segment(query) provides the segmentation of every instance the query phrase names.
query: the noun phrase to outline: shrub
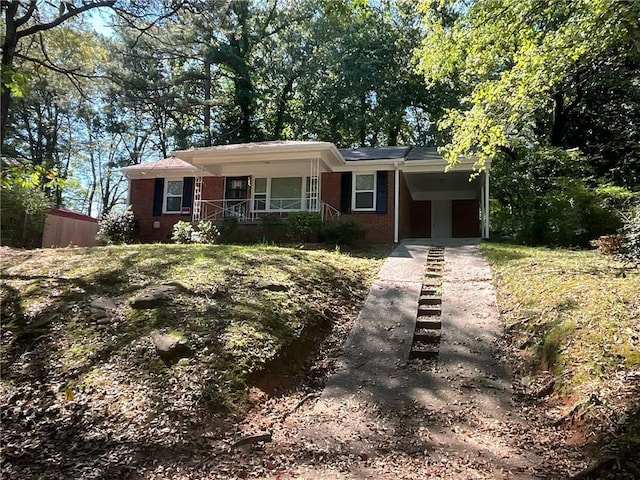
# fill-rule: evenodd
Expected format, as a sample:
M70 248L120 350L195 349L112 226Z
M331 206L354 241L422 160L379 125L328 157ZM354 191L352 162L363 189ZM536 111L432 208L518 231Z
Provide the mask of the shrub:
M309 242L317 240L322 224L321 218L319 214L314 212L294 212L289 214L285 221L287 227L287 231L292 241L297 242Z
M198 223L197 228L200 238L200 242L196 243L207 243L211 244L216 242L220 236L220 233L218 229L211 221L207 220L202 220Z
M2 185L0 192L0 218L1 244L13 247L28 248L36 248L41 246L46 210L46 200L44 195L41 191L31 187L25 187L17 185Z
M321 230L321 237L324 242L339 245L355 245L364 239L366 232L365 228L357 221L352 218L342 216L325 223Z
M97 240L110 244L130 243L133 239L133 235L135 227L135 218L130 205L128 208L123 211L112 209L102 217L99 223L99 230L97 234Z
M177 243L182 244L192 243L205 244L215 243L219 237L220 234L216 226L208 220L202 220L194 226L191 222L181 221L177 222L173 227L172 232L172 240Z
M281 242L285 239L286 233L286 229L284 228L284 223L279 214L271 213L261 217L260 221L262 234L262 238L264 242Z
M606 255L615 255L623 252L624 246L624 237L618 233L614 235L609 235L601 236L597 239L589 241L593 247L596 247L599 253Z
M238 221L236 217L229 217L219 222L217 226L219 234L219 240L225 243L229 243L234 242L238 240L238 229L239 225Z
M195 231L192 224L186 221L179 221L172 227L172 239L175 243L184 244L191 243L193 233Z

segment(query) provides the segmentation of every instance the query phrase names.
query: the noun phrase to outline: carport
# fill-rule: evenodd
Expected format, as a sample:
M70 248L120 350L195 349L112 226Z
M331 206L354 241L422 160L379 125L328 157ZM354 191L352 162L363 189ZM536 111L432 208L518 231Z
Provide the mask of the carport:
M486 170L480 173L473 171L473 160L462 158L457 165L445 173L446 162L434 147L413 147L402 166L402 176L404 181L401 187L407 191L400 192L402 237L450 238L489 238L488 212L489 172L490 165L486 165Z

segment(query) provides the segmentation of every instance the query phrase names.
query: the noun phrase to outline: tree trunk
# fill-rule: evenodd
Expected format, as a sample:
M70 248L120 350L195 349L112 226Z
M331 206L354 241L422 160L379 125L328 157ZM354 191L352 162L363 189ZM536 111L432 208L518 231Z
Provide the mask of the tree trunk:
M0 150L4 144L9 113L9 108L11 100L11 90L6 82L11 81L13 59L18 41L17 34L17 26L15 21L15 17L19 4L17 1L12 1L6 5L2 5L6 8L5 15L5 30L4 41L2 51L2 73L10 78L3 77L2 81L0 99Z
M282 134L282 130L284 125L284 117L286 110L288 97L292 91L294 82L297 77L295 75L288 79L288 80L284 87L278 100L278 103L275 122L273 130L273 139L276 140L280 139Z
M208 54L205 59L204 68L204 109L203 113L204 123L204 146L207 147L212 146L211 124L211 63L210 57Z

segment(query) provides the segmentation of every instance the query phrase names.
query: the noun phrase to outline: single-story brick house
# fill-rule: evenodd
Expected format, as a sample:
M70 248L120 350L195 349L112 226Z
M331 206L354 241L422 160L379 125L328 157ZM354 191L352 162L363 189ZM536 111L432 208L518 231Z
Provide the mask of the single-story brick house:
M276 141L197 148L173 152L172 158L126 167L123 171L129 182L129 199L139 226L139 238L144 241L164 240L171 234L172 226L179 220L196 221L202 219L222 220L233 216L242 224L258 224L261 216L271 213L283 215L297 211L317 211L324 220L349 213L367 229L366 241L373 243L389 243L415 237L440 238L488 237L489 163L481 174L471 177L474 161L463 158L456 167L445 173L446 161L431 147L394 147L337 149L333 143L312 141Z

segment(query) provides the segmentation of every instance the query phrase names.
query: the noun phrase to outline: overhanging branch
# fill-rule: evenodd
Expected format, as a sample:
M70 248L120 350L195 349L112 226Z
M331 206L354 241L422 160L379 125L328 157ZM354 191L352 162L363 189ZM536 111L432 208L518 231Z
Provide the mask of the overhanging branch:
M36 33L48 30L57 26L69 19L77 15L94 8L105 7L111 7L115 4L116 0L103 0L95 2L86 3L81 6L68 10L67 12L48 23L41 24L37 24L23 30L16 32L17 39L32 35ZM32 2L30 3L34 4L37 2Z

